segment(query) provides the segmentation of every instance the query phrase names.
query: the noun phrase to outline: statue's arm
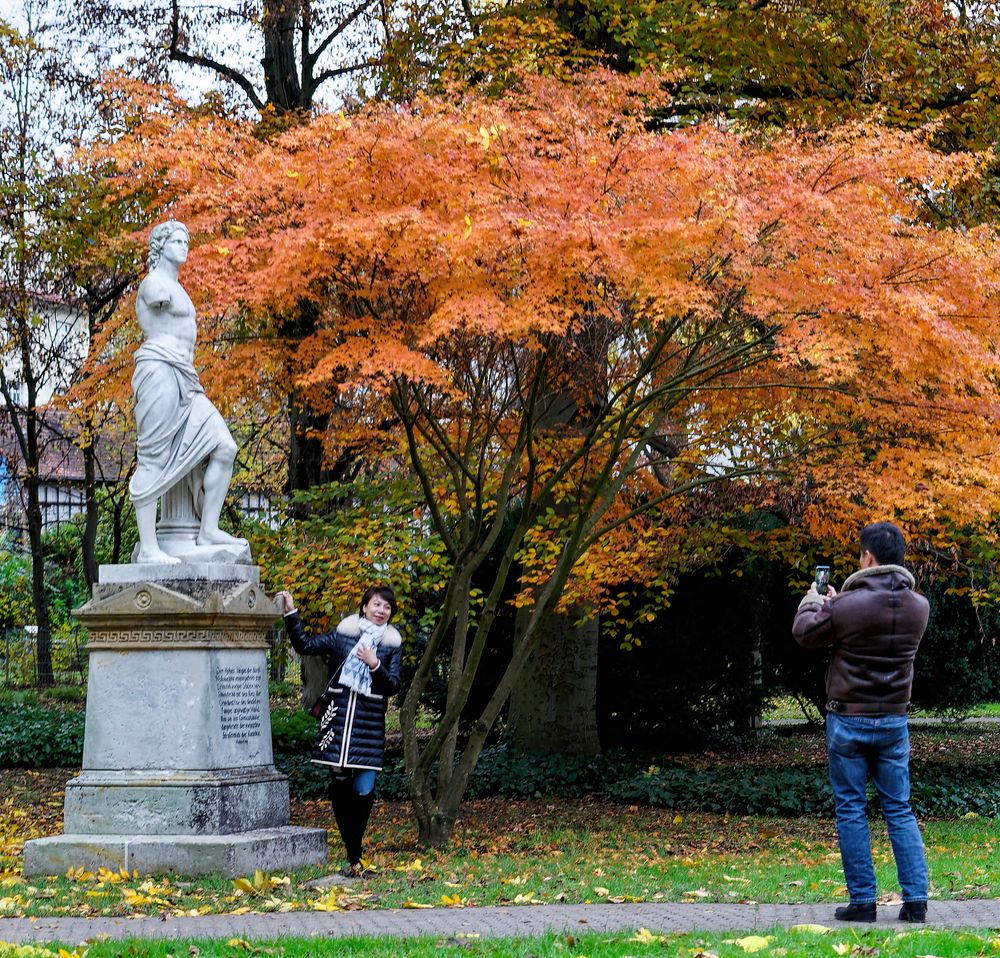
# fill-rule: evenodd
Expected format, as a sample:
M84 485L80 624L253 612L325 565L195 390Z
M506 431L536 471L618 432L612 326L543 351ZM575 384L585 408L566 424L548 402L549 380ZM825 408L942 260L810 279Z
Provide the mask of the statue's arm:
M151 275L145 278L140 285L138 292L138 298L141 304L150 309L160 311L169 307L171 300L171 292L167 283L158 277Z
M167 284L153 274L143 280L138 289L136 305L136 316L143 333L148 336L164 330L164 321L170 317L171 292Z

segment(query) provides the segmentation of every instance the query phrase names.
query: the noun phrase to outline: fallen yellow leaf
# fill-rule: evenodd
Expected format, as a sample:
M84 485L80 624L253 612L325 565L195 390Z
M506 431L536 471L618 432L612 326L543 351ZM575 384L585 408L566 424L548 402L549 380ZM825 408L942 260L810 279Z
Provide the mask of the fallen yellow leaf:
M726 940L725 943L736 945L747 953L755 953L766 948L771 938L755 935L751 935L743 938Z
M789 931L816 934L827 934L831 933L832 929L826 926L815 924L798 924L790 927Z
M644 927L638 929L634 937L627 940L645 943L653 943L662 942L667 939L663 936L654 934Z
M342 910L342 906L340 905L336 889L331 889L327 895L312 903L312 910L325 911L329 912Z

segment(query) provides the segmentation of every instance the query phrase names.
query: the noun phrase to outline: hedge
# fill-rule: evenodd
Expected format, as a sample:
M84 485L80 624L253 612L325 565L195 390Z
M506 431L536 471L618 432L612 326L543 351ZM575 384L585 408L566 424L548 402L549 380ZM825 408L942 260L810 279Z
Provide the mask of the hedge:
M648 757L616 751L593 757L515 751L499 745L484 751L467 789L467 798L575 798L592 795L613 802L683 810L763 815L832 817L834 806L824 765L796 765L777 768L757 766L748 761L697 769L674 762L650 765ZM22 706L16 710L0 709L0 767L79 767L83 760L84 712ZM911 769L913 806L918 815L938 817L1000 816L1000 761L960 765L918 762ZM292 794L302 798L323 798L327 795L328 771L308 761L316 722L305 713L283 711L271 716L275 764L288 777ZM405 772L398 758L389 760L376 785L381 799L404 800L408 797Z
M35 767L77 767L82 764L85 714L82 710L59 710L42 707L21 706L15 710L0 710L0 768Z
M515 753L501 747L485 750L468 786L467 798L575 798L593 796L617 803L702 812L791 817L833 817L833 803L825 765L803 765L778 768L755 766L750 763L702 768L671 764L648 766L648 760L618 752L591 758L540 753ZM918 815L934 817L1000 816L1000 762L962 765L915 762L911 773L913 806ZM292 793L303 798L325 798L328 776L326 770L310 763L307 754L275 757L280 769L289 776ZM399 760L390 761L377 780L377 795L384 800L407 800L406 775ZM870 808L877 811L877 799L870 789Z

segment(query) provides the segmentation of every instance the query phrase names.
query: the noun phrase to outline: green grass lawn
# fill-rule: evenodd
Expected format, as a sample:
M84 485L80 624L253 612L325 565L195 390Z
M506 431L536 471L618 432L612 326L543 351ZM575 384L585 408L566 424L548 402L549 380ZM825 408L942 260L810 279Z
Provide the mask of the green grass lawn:
M408 804L379 801L374 809L366 855L377 868L370 880L332 892L309 888L309 882L340 867L342 851L326 801L293 801L292 823L331 828L330 866L267 876L245 887L226 879L146 878L97 873L25 881L19 870L24 840L61 832L63 786L71 770L4 770L4 791L0 798L0 916L182 914L325 909L635 901L802 902L842 901L845 893L832 820L693 813L606 802L591 798L522 801L495 799L466 802L447 850L419 849ZM969 817L923 822L933 898L1000 898L1000 820ZM914 757L925 763L1000 760L1000 726L915 728L912 738ZM690 765L727 764L745 768L748 776L763 768L821 764L825 753L822 734L768 734L765 747L743 755L700 753L682 758ZM897 891L892 860L882 823L872 822L879 885L888 900Z
M810 721L821 723L822 717L816 708L809 703L804 703L790 696L772 699L763 711L764 721L776 721L780 720L801 722ZM968 710L954 715L920 711L914 714L931 718L939 718L943 721L982 718L991 718L1000 716L1000 702L977 703Z
M788 930L776 929L751 933L658 934L645 929L621 933L573 935L557 934L528 938L482 938L474 934L413 939L355 938L338 940L289 938L271 941L193 939L169 941L92 941L85 947L68 945L20 950L0 942L0 958L84 958L118 958L123 955L153 958L174 958L183 954L195 958L231 958L238 955L279 956L283 958L312 958L328 954L349 955L353 958L438 958L443 955L483 958L635 958L670 955L679 958L740 958L749 954L778 958L814 958L818 955L857 958L951 958L998 954L1000 942L991 932L965 932L924 929L892 931L881 930L830 929L809 925Z
M57 790L47 791L38 773L20 773L20 784L0 808L22 812L7 823L21 838L5 837L0 862L0 916L186 914L396 907L639 901L810 902L843 900L844 893L833 823L823 820L689 814L586 800L557 802L487 800L467 803L449 849L429 852L418 848L408 806L401 803L379 803L372 818L368 856L378 869L370 879L332 892L310 889L307 882L336 869L341 851L337 834L331 833L331 866L263 877L249 888L221 878L131 877L102 873L27 880L20 875L20 846L25 837L58 832L62 799ZM933 898L1000 897L1000 822L989 818L924 823ZM883 825L873 822L877 871L887 901L897 889ZM295 802L293 823L331 827L331 816L325 802Z

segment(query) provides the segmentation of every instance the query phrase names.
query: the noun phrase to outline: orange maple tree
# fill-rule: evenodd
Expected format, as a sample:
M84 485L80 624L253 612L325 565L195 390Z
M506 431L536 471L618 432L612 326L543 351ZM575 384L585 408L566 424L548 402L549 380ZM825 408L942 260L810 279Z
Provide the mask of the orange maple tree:
M718 481L794 484L807 473L825 507L806 510L812 532L828 533L873 510L901 509L915 517L985 517L998 444L994 236L986 230L946 231L923 222L918 194L952 189L975 169L975 157L934 155L920 136L859 127L756 144L709 125L659 137L644 122L659 98L657 79L592 72L566 84L528 78L500 101L419 99L406 109L374 106L354 116L329 115L264 143L246 126L151 98L133 109L125 134L101 154L119 164L121 191L158 189L164 212L188 223L194 242L185 278L201 313L205 386L230 403L276 401L292 384L330 414L329 452L350 446L387 463L407 462L422 490L421 519L442 541L450 570L432 633L402 708L406 765L422 840L446 841L478 754L550 615L573 604L613 603L612 588L684 538L677 525L688 493ZM479 715L464 712L496 615L515 579L528 615L518 652ZM447 708L428 740L415 737L416 711L435 661L449 661ZM318 312L315 333L294 345L276 335L283 317L305 301ZM491 553L501 557L490 589L478 595L471 581ZM459 719L472 721L460 744Z

